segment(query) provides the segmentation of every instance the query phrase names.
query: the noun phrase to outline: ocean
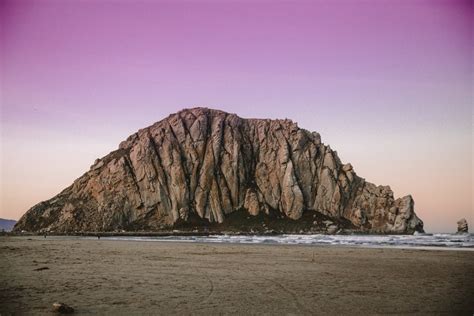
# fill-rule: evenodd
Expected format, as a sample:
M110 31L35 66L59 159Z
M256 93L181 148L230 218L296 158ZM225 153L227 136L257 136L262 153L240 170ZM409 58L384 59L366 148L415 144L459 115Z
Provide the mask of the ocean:
M451 250L469 250L474 251L474 234L454 234L436 233L434 234L394 235L325 235L321 234L307 235L287 234L267 236L268 235L220 235L198 236L167 236L161 237L125 236L103 237L103 239L110 240L126 240L150 242L157 241L209 243L255 244L270 244L293 245L344 246L367 247L402 248L428 249Z

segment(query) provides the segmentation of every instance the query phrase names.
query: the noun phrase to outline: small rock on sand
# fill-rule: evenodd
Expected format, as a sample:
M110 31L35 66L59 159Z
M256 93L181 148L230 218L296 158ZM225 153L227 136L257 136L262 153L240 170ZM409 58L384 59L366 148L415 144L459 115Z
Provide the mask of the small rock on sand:
M56 302L54 303L53 304L53 311L62 314L69 314L74 313L74 308L71 307L64 303Z

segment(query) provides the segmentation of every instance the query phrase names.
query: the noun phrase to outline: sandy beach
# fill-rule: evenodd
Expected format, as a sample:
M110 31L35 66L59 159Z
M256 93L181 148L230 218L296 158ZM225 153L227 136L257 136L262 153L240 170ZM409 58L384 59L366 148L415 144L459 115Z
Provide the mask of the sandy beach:
M75 308L76 314L262 314L272 315L333 314L461 314L472 315L474 308L474 252L391 249L368 249L364 248L264 245L206 244L170 242L126 241L50 237L45 239L41 237L0 237L0 314L51 314L52 302L61 301Z

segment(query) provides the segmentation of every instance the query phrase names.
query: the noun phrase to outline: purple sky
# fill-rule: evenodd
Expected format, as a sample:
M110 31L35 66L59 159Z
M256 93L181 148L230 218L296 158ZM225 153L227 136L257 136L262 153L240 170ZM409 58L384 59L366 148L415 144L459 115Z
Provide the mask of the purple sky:
M243 117L291 118L307 129L321 132L323 141L337 150L342 160L353 164L358 174L377 184L390 184L398 197L410 192L414 197L417 211L428 231L454 231L458 218L466 217L473 226L472 105L472 35L473 1L280 1L235 1L223 3L214 1L11 1L0 0L1 148L1 194L0 217L19 218L29 207L56 194L87 170L94 160L117 148L119 142L135 131L185 107L206 106L236 113Z

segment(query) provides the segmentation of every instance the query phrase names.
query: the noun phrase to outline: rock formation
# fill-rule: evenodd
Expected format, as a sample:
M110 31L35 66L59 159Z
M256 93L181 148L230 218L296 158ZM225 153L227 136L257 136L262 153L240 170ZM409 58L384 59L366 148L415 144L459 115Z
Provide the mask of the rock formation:
M468 233L468 224L466 219L464 217L457 222L457 233Z
M377 186L356 175L351 164L343 164L334 150L322 143L319 134L302 129L290 120L243 119L234 114L205 108L184 109L134 134L119 145L119 149L96 161L87 172L56 196L31 208L15 226L15 230L68 232L79 231L134 231L138 230L159 231L179 227L193 229L240 229L251 226L257 230L263 227L270 228L280 222L280 231L315 231L326 226L322 222L327 219L340 228L376 233L410 233L423 230L423 223L414 212L414 202L411 196L395 199L390 186Z

